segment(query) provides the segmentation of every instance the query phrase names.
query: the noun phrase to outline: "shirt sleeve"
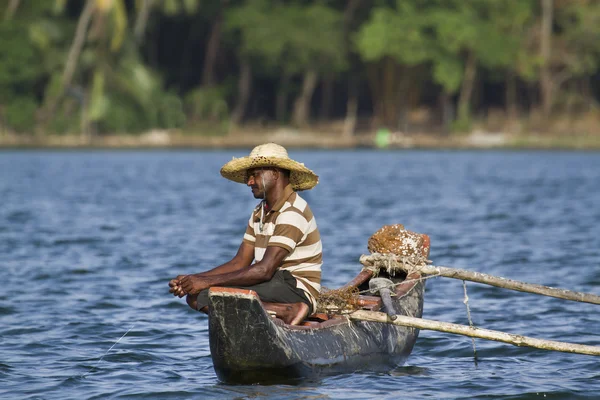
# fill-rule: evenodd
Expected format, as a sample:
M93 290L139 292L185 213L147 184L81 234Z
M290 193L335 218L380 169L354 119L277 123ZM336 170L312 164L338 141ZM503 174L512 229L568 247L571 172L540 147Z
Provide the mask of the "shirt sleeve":
M254 211L251 215L247 225L245 233L243 237L243 242L245 242L249 244L254 245L256 241L256 237L255 235L253 226L254 222Z

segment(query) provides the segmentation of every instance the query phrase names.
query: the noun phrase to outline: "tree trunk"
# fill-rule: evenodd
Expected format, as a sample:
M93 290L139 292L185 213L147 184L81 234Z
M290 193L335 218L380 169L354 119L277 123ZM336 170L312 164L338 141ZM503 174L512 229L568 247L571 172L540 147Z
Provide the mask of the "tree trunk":
M206 49L202 80L202 87L214 86L215 82L215 68L221 40L223 20L222 11L220 11L213 24Z
M14 15L20 4L20 0L10 0L5 13L4 20L7 21L12 19Z
M384 106L385 118L384 123L387 128L395 128L398 122L397 115L397 106L396 102L397 90L397 75L396 64L394 60L386 57L384 69L383 80L381 83L383 85L381 89L384 94Z
M70 86L73 76L76 70L80 54L84 45L89 25L95 9L95 0L87 0L83 10L79 18L74 38L69 51L65 67L63 72L61 84L59 91L55 94L50 93L51 98L46 100L46 106L42 113L42 118L43 124L47 123L49 118L53 115L56 107L62 98L66 89Z
M354 134L357 122L358 104L358 89L356 76L358 75L357 71L361 67L356 67L362 63L350 50L352 47L352 40L351 36L355 13L362 0L348 0L345 7L343 17L343 34L346 57L349 61L350 67L348 75L348 95L346 105L346 114L344 123L343 134L344 138L351 138Z
M464 76L458 102L458 118L462 121L468 121L470 118L470 107L475 79L477 68L477 61L474 52L470 51L468 55L465 67Z
M439 100L441 111L442 109L442 129L445 134L450 134L451 130L451 126L454 119L454 115L452 103L450 96L444 89L442 89Z
M409 125L407 115L407 111L410 110L411 104L410 98L411 86L411 68L403 66L397 66L397 73L399 77L398 87L396 93L396 100L395 98L397 117L396 128L405 133L408 133L409 129Z
M331 109L333 97L334 82L333 75L329 73L325 75L322 84L322 98L320 114L320 119L326 121L331 115Z
M580 84L580 90L582 94L584 100L585 108L585 112L589 112L593 109L595 102L593 94L591 88L593 87L591 78L590 76L586 76L581 79Z
M238 100L236 104L235 108L232 114L232 122L235 124L239 124L243 120L247 106L251 91L252 81L252 73L250 63L246 60L242 59L240 62L241 71L240 72L240 76L238 84Z
M343 137L348 138L353 137L355 129L357 120L358 102L358 89L355 80L351 79L349 83L349 90L346 109L346 115L344 123Z
M345 33L347 34L351 32L350 26L351 26L355 13L362 0L348 0L345 7L343 17Z
M290 76L287 71L283 71L282 75L281 75L276 97L276 108L275 112L277 121L282 122L286 121L288 95Z
M517 96L516 77L513 69L508 69L506 77L506 96L505 98L507 115L511 122L514 122L518 118L517 103Z
M63 90L70 84L76 68L85 40L87 32L95 6L95 0L87 0L86 4L80 16L77 26L75 36L70 49L67 59L67 62L63 74L62 82L63 86Z
M379 127L379 125L383 124L385 120L385 115L382 98L382 95L380 87L380 75L379 66L381 62L373 63L367 64L367 77L370 89L371 95L371 99L373 110L373 121L375 126Z
M550 114L553 102L553 87L551 72L551 55L552 35L553 13L553 0L541 0L542 4L542 23L541 28L540 55L542 64L540 74L540 81L542 101L542 109L544 117L548 117Z
M293 119L292 118L293 124L299 127L307 125L310 113L310 107L311 101L318 79L318 73L314 70L308 70L304 75L302 90L300 94L297 98L294 104Z
M86 145L91 143L90 121L89 114L89 104L90 94L92 90L91 87L86 90L83 90L83 97L81 102L80 125L80 143Z
M141 0L141 6L135 21L134 28L134 36L135 42L139 45L142 41L146 30L147 24L152 6L153 0Z

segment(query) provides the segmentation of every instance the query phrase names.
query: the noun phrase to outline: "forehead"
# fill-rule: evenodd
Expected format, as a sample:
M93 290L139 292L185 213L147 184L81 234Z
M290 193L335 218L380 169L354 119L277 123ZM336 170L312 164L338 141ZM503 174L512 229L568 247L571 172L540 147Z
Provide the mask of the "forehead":
M251 168L246 171L246 174L249 175L253 175L258 173L262 173L264 171L271 170L275 170L274 168L266 167L258 167L256 168Z

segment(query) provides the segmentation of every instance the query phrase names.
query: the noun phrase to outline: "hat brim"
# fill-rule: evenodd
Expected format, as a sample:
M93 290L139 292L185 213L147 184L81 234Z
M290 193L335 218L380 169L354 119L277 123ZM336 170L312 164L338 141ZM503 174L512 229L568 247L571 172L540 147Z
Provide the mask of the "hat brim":
M288 158L257 156L259 157L249 157L235 158L227 163L221 168L220 172L223 177L231 181L246 184L246 172L248 169L264 167L273 167L290 170L290 183L293 189L297 191L313 189L318 183L318 176L312 171L303 165L304 164Z

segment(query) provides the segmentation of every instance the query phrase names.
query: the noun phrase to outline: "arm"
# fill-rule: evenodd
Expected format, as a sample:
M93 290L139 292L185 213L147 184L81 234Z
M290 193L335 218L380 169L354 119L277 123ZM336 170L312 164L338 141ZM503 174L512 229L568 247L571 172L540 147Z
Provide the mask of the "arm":
M262 260L252 265L243 267L237 270L216 275L203 275L205 276L190 275L183 277L180 282L183 290L188 294L196 294L203 290L213 286L248 286L270 280L281 265L284 259L289 253L285 248L274 246L268 247Z
M254 258L254 247L246 242L242 242L235 256L229 261L210 270L193 275L200 276L204 277L233 272L245 267L250 266Z
M244 241L240 246L235 256L231 260L208 271L190 275L180 275L170 281L169 284L170 289L169 292L176 296L183 297L186 293L181 286L181 281L184 277L189 276L200 278L203 277L230 273L249 266L254 258L254 247L250 244Z
M243 240L236 254L233 259L226 263L204 272L196 274L194 276L202 277L233 272L249 266L252 262L254 258L254 246L256 239L253 226L254 224L254 211L249 218Z

